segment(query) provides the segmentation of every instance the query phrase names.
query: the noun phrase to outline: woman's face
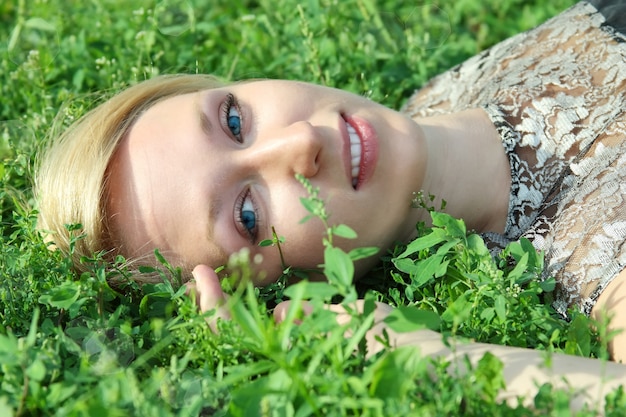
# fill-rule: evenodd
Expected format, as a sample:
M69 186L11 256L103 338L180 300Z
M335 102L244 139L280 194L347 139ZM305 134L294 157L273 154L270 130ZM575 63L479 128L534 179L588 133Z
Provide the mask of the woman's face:
M412 193L419 190L425 166L423 140L418 126L405 116L361 97L339 90L296 82L268 80L243 83L169 98L156 104L140 116L122 142L110 165L108 213L125 247L124 254L130 257L150 255L156 247L174 263L205 264L215 267L225 264L229 255L248 247L252 257L261 254L256 284L270 283L281 274L281 262L277 247L258 247L260 241L272 238L272 226L286 240L281 245L286 263L294 267L313 268L323 262L322 238L325 234L322 222L316 218L300 223L308 214L299 200L308 194L294 174L301 174L319 189L329 215L329 224L346 224L358 232L357 240L336 239L335 243L346 250L364 246L376 246L383 251L397 240L407 239L414 231L415 217L410 208ZM357 274L361 274L375 263L375 259L357 262Z

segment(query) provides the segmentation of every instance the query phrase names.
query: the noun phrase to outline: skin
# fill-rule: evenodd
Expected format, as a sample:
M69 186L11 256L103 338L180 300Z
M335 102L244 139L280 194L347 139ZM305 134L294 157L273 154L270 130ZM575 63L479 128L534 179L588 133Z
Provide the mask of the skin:
M626 334L624 326L626 322L626 271L622 271L604 290L598 299L591 312L591 317L600 322L604 322L603 318L609 318L610 320L607 330L609 333L613 333L613 337L608 343L609 352L613 360L624 363L626 360Z
M359 246L378 246L382 251L398 240L405 241L413 239L415 222L428 220L425 211L411 208L412 193L421 190L436 196L435 207L442 199L447 201L447 213L464 219L470 230L502 232L505 225L510 184L509 165L494 127L480 108L454 114L415 120L367 100L342 91L295 82L259 81L170 98L153 106L137 120L112 160L109 182L110 198L108 209L115 229L124 237L124 250L132 257L148 256L156 247L173 260L192 267L194 280L187 285L203 312L218 308L215 317L230 318L215 267L226 263L229 255L246 247L254 258L260 286L276 279L282 267L276 248L259 248L258 241L271 238L270 226L275 226L278 234L285 237L283 248L287 264L302 268L314 268L322 262L321 237L325 234L320 221L299 222L307 214L297 199L307 194L293 175L301 174L320 190L320 197L325 200L331 224L348 224L358 233L358 240L336 242L346 250ZM482 344L458 345L452 351L436 333L425 331L396 335L381 322L391 308L380 303L375 311L378 323L367 335L371 344L386 328L395 346L417 346L424 355L442 356L461 365L463 354L475 362L488 351L502 359L507 387L502 399L535 395L538 381L562 384L562 376L580 391L571 406L575 409L626 382L626 369L615 363L599 367L597 361L555 354L551 370L545 370L543 353L530 350ZM354 189L345 152L344 118L357 117L371 128L378 152L371 175ZM619 329L626 318L624 272L604 292L592 314L616 315L611 329ZM240 209L237 204L249 189L256 208L258 231L252 238L237 219ZM237 115L241 117L241 135L232 133L220 111L229 93L237 97ZM621 335L610 344L614 358L623 359ZM376 262L375 257L356 264L357 278ZM281 303L276 309L276 319L281 321L290 303ZM213 127L209 133L200 126L202 112ZM211 206L219 207L218 215L210 219ZM342 315L342 306L328 306L333 310Z
M301 83L280 81L261 81L241 84L174 97L156 104L138 119L122 143L111 164L109 213L117 230L123 231L125 248L131 257L145 256L157 248L176 261L189 265L204 264L216 267L226 263L228 255L247 247L253 259L262 256L257 283L262 285L277 278L282 268L276 247L258 247L258 241L272 238L271 225L286 240L282 246L287 264L304 268L315 268L322 260L321 239L325 232L319 219L299 224L307 214L299 200L307 192L295 178L296 173L304 175L317 188L325 201L331 224L346 223L359 234L358 245L386 248L397 239L410 239L420 213L410 208L412 193L420 189L425 173L426 143L419 126L403 115L360 97L341 91ZM344 150L347 145L342 129L345 117L358 117L367 122L375 132L371 140L377 142L378 156L371 176L353 189ZM252 239L238 221L239 212L237 205L249 189L257 214L258 233ZM222 108L229 93L236 97L241 118L241 135L237 136L224 124ZM201 112L213 126L209 134L201 126ZM373 261L366 261L357 266L359 274L371 267ZM357 245L355 241L341 241L340 246L349 249ZM210 220L212 210L218 210L217 216Z
M334 243L347 250L357 246L376 246L382 251L397 241L407 241L415 237L415 223L430 219L425 210L410 207L414 191L436 195L435 206L445 199L447 212L456 217L463 217L470 230L503 232L506 220L510 182L510 168L498 135L485 113L478 108L453 115L415 120L364 98L344 91L297 82L270 80L244 83L170 98L154 105L135 122L112 159L108 180L109 192L108 209L114 231L123 238L122 249L129 258L149 257L156 247L173 261L190 266L194 280L188 284L190 292L195 292L201 311L219 307L218 316L228 318L228 312L222 307L226 299L213 268L226 264L229 255L246 248L254 259L257 274L255 283L262 285L275 280L283 268L276 247L258 247L258 241L271 238L270 226L275 226L278 234L285 238L282 248L287 264L300 268L316 268L323 260L321 240L325 233L320 221L314 220L300 224L307 214L297 198L307 193L293 175L301 174L317 187L330 215L329 224L347 224L357 232L358 240L339 240ZM355 118L370 128L369 141L377 151L368 176L353 187L346 150L345 121ZM237 220L241 208L237 204L249 189L257 209L258 233L252 238ZM229 94L237 98L236 116L240 116L241 132L229 128L223 111ZM356 263L355 279L371 268L377 260L376 256ZM203 116L212 126L210 132L202 127ZM211 207L217 207L218 215L210 219Z
M498 358L503 364L502 375L506 386L498 394L498 401L505 401L514 407L518 404L519 398L523 398L523 404L528 407L532 407L534 398L543 384L550 383L556 389L562 389L570 392L570 411L575 412L580 410L585 406L596 411L598 415L604 415L604 400L607 394L626 384L626 365L563 354L550 354L546 352L520 348L479 343L465 343L452 339L444 342L440 334L429 330L421 330L398 334L388 327L384 320L394 308L378 302L374 311L374 325L365 336L369 355L375 354L385 348L381 341L388 337L390 345L395 348L415 349L415 355L432 358L439 358L449 363L448 370L452 375L460 375L467 371L468 360L475 367L487 352ZM190 291L198 295L197 299L202 312L212 310L217 304L223 306L226 300L221 292L217 278L210 268L199 266L194 271L195 281ZM307 314L312 314L312 306L308 304L294 304L287 301L279 304L274 311L274 318L279 323L286 319L291 309L297 309ZM347 323L351 318L342 305L330 305L325 307L335 313L339 325ZM212 315L209 324L215 331L215 321L216 317L229 318L228 313L224 307L217 309L217 315ZM353 307L359 311L363 311L363 300L358 300Z
M502 360L503 367L502 372L506 387L498 393L498 400L505 401L511 406L516 406L522 396L524 406L531 407L540 386L548 382L555 388L570 391L570 411L579 411L586 405L600 415L604 415L604 402L606 395L626 384L626 366L610 362L561 354L550 354L546 352L529 349L480 343L469 343L457 340L449 340L446 344L439 333L429 330L422 330L404 333L397 333L387 327L383 320L393 309L387 305L379 303L374 312L375 324L366 337L366 341L371 354L381 351L384 347L376 336L383 337L383 330L389 337L390 344L395 348L404 347L413 347L421 355L432 358L441 358L450 363L448 370L452 375L464 374L467 370L466 357L475 367L487 352ZM350 319L342 306L334 305L329 308L337 313L337 321L341 324ZM285 318L289 305L281 306L275 316L279 322ZM362 311L363 305L360 301L354 306Z
M258 242L272 237L271 226L286 240L282 247L286 264L301 268L316 268L322 261L323 224L316 219L300 224L307 213L298 198L306 195L305 189L294 177L300 173L318 188L330 215L329 224L347 224L357 232L359 240L338 240L338 245L346 250L371 245L384 251L396 241L407 241L415 236L415 222L427 219L426 211L411 208L412 193L423 190L447 201L447 210L452 215L468 213L464 218L470 229L499 231L503 230L508 200L508 164L496 133L487 129L488 121L481 110L464 113L453 123L435 118L420 124L404 115L356 95L339 90L302 83L271 80L245 83L173 97L156 104L137 120L115 154L110 168L108 212L112 215L113 228L123 238L123 253L132 258L150 256L156 247L176 263L189 266L208 265L215 267L225 264L229 255L246 248L257 265L257 284L262 285L277 279L283 267L276 247L259 247ZM364 149L373 149L367 176L353 187L345 120L363 126ZM256 232L252 237L239 221L242 201L255 208ZM241 125L241 132L235 132L227 125L223 110L231 93L238 102L228 109ZM356 264L357 277L370 269L376 261L375 257ZM500 187L493 187L494 170L504 179ZM203 116L211 124L210 132L202 127ZM498 163L487 167L483 161L492 159ZM458 181L459 176L468 178L463 184ZM485 201L499 201L485 206Z

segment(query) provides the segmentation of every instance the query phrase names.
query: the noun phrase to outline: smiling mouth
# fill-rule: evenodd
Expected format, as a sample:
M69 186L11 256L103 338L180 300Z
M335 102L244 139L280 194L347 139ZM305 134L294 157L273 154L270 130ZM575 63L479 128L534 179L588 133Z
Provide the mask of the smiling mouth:
M353 188L357 188L360 172L362 152L362 146L360 138L355 129L347 122L346 125L350 143L351 167L352 184Z

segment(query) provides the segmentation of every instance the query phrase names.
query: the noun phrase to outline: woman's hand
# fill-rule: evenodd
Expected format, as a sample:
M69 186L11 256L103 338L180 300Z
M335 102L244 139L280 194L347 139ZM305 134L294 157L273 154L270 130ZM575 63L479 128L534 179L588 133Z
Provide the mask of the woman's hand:
M395 347L406 345L419 345L421 341L434 341L441 343L441 334L430 330L424 329L408 333L398 333L392 330L384 320L394 309L390 305L376 301L373 313L374 317L374 324L366 334L367 349L369 355L375 354L385 348L384 339L387 334L389 345ZM336 304L329 304L324 308L337 313L336 320L340 326L349 322L352 316L343 305ZM278 304L274 311L275 321L280 322L284 320L291 305L291 301L285 301ZM363 313L365 300L357 300L352 306L361 314ZM308 303L304 301L302 308L306 315L312 313L312 306ZM346 337L351 336L347 333Z
M555 389L563 389L571 392L570 405L571 410L578 410L585 404L594 408L601 414L605 396L620 387L626 385L626 366L612 362L602 362L598 360L555 353L548 355L544 352L528 349L479 343L466 343L449 340L450 345L444 344L440 333L425 329L404 333L397 333L390 328L384 320L394 309L385 303L376 303L374 311L374 324L366 335L369 356L385 348L382 337L386 331L390 347L413 346L419 349L422 356L435 358L441 357L450 364L449 372L454 375L464 374L467 370L468 360L475 366L488 352L502 361L506 388L499 393L498 401L508 401L511 406L516 406L521 397L526 406L532 406L532 402L540 386L546 383L552 384ZM230 319L230 315L226 308L227 296L223 293L216 273L209 266L199 265L192 271L196 282L188 284L190 294L195 294L197 303L203 313L216 308L216 314L206 319L212 329L216 330L216 318ZM342 305L325 305L325 308L337 313L337 323L341 325L349 322L351 315ZM274 311L275 321L280 322L284 320L292 303L285 301L277 305ZM364 300L358 300L352 305L361 314L364 310ZM301 306L306 315L313 312L313 306L305 301Z
M187 283L187 294L191 297L195 297L195 301L202 313L205 313L216 308L216 313L206 318L211 329L215 332L217 328L216 322L218 318L225 319L230 319L230 314L227 309L227 296L222 290L219 278L213 269L206 265L197 265L192 272L195 281Z

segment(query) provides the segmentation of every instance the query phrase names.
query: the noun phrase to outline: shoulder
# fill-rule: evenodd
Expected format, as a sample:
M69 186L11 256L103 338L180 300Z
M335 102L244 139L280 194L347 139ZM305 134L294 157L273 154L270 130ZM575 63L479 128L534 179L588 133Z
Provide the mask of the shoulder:
M492 104L502 96L508 96L510 91L518 92L531 91L544 81L544 73L560 69L562 62L573 59L581 54L591 55L594 48L586 48L591 44L595 45L609 39L605 36L597 37L598 32L606 20L599 12L596 5L584 1L578 3L534 28L502 41L468 59L464 62L433 78L409 98L402 110L413 117L425 117L433 115L460 111ZM579 45L573 52L571 47Z
M624 35L626 32L626 2L622 0L589 0L588 3L595 7L598 12L604 16L605 20L604 25L608 25Z

